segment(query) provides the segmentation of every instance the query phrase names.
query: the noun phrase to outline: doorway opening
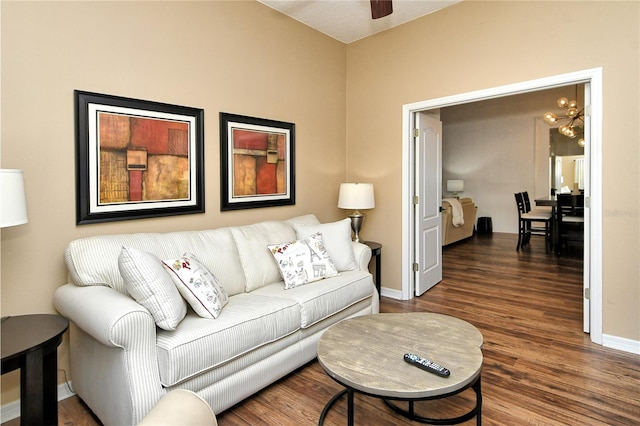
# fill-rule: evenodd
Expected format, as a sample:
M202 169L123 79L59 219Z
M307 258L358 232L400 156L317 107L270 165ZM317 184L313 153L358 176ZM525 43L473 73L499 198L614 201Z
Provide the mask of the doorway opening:
M418 113L462 104L577 84L585 84L585 99L590 99L585 124L585 137L586 141L585 160L587 167L585 195L584 296L585 315L584 322L584 330L590 332L590 338L595 343L602 345L602 154L602 68L592 69L554 76L452 96L421 101L403 106L403 119L402 248L402 297L405 301L414 297L417 277L413 268L413 258L416 247L414 232L415 215L412 201L416 191L416 186L413 178L415 174L415 161L413 149L413 141L416 117Z

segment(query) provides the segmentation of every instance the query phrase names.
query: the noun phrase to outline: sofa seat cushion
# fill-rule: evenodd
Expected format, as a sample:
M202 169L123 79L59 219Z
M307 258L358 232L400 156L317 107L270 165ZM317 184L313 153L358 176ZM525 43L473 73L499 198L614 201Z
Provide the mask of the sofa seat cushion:
M168 387L208 370L215 368L237 357L296 332L300 327L300 310L295 300L254 294L239 294L231 297L217 319L202 318L190 311L173 333L158 329L157 338L158 360L161 384Z
M341 273L337 276L290 289L285 289L283 282L270 284L255 290L252 294L276 297L294 300L300 305L301 327L306 328L331 316L347 308L352 305L373 295L374 284L370 273L361 271L350 271Z

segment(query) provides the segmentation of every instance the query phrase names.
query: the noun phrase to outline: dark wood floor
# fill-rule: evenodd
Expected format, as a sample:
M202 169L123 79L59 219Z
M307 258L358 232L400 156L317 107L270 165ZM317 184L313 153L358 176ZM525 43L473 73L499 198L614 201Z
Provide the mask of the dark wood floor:
M487 425L640 425L640 356L594 345L582 330L582 262L579 255L558 257L546 254L543 245L536 239L524 251L516 252L516 235L495 233L488 236L479 236L445 248L443 255L443 281L423 295L410 301L399 301L382 297L381 312L431 311L457 316L474 324L484 335L482 385L484 401L481 420ZM327 401L341 389L314 361L278 382L218 416L220 426L291 425L316 425L319 414ZM394 414L378 399L356 395L356 425L416 425ZM99 425L76 396L60 402L60 425ZM420 408L435 416L457 412L473 402L473 394L471 390L445 401L422 403ZM326 418L326 425L346 425L346 403L340 400ZM2 425L18 425L17 420ZM464 424L476 424L474 419Z

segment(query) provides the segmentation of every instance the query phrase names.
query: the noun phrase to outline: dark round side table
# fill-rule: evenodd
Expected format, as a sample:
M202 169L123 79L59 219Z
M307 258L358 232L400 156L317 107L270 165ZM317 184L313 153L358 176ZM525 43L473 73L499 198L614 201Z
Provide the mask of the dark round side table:
M69 325L68 320L58 315L48 314L27 315L3 317L0 327L1 331L1 374L21 368L20 409L20 425L58 425L57 386L57 348L62 341L62 337Z
M372 251L372 259L375 259L375 284L380 298L381 286L381 254L382 246L380 243L372 241L366 241L363 243L370 247Z

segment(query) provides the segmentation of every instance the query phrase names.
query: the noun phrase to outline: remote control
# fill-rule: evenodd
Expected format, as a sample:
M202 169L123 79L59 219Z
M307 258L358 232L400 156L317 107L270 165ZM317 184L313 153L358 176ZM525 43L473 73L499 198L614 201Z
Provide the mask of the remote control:
M414 354L408 353L404 355L404 361L411 364L416 366L424 370L432 373L442 377L447 377L450 375L450 371L446 368L420 356Z

